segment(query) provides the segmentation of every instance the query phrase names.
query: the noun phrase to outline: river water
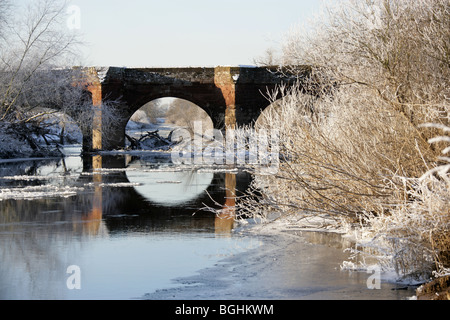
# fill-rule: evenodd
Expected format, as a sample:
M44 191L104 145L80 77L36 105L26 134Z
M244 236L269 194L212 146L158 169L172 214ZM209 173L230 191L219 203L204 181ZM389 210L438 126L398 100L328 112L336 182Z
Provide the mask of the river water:
M221 170L209 168L195 169L172 166L167 153L146 153L134 156L128 155L81 157L70 151L65 159L0 161L0 299L90 300L97 299L241 299L256 298L269 299L330 298L360 299L363 291L367 298L401 299L411 296L411 292L393 291L389 284L375 294L365 286L367 275L355 282L354 276L341 272L338 267L344 254L342 249L320 243L310 246L303 236L301 241L283 240L283 250L271 239L250 233L236 232L233 191L245 191L252 177L247 173L225 168ZM315 279L322 278L326 268L330 268L328 283L314 286ZM215 208L220 214L203 208ZM346 295L338 294L342 288Z

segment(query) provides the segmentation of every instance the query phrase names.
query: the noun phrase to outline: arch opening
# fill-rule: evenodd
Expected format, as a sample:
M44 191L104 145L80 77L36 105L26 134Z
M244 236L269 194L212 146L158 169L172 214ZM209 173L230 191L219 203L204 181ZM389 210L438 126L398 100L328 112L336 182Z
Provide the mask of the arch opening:
M211 118L205 110L199 106L187 100L174 97L166 97L153 100L144 105L131 116L126 126L126 148L137 149L168 149L172 142L172 135L176 130L181 129L188 131L193 138L196 135L203 136L205 132L214 128L213 122Z

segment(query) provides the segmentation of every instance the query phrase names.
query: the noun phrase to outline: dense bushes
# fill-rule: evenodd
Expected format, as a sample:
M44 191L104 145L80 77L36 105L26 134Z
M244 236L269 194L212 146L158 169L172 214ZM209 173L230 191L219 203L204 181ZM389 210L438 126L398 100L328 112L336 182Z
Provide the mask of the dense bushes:
M253 187L263 193L263 202L269 209L257 205L248 198L241 199L241 205L256 214L275 209L284 213L324 214L342 218L360 228L358 242L375 246L383 253L379 261L394 268L402 275L429 275L432 269L444 274L450 268L449 249L450 204L448 158L439 157L442 150L448 154L448 136L429 142L436 135L448 134L450 85L450 3L444 0L395 0L346 0L326 8L322 16L314 18L312 25L291 31L285 39L280 63L294 73L296 64L312 66L311 76L296 89L282 90L285 98L276 102L276 107L264 112L264 119L258 121L258 125L280 129L282 160L278 176L260 176ZM306 95L304 88L318 90L320 95ZM422 126L430 122L437 126Z

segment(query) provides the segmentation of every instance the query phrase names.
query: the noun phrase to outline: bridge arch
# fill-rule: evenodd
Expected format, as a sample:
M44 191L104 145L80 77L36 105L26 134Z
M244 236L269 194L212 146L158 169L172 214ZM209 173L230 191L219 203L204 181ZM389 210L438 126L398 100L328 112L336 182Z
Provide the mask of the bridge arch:
M111 132L105 134L101 125L104 118L97 118L100 125L96 126L96 120L93 121L94 131L93 150L104 150L121 148L125 147L125 128L132 115L148 102L165 97L172 97L187 100L197 105L205 111L213 122L215 129L224 130L238 126L251 124L270 103L263 94L286 82L295 83L298 79L275 73L277 69L249 67L216 67L212 68L111 68L97 69L98 79L93 92L93 100L102 102L108 99L115 100L120 100L120 116L115 119ZM96 142L95 132L100 132L101 137L100 144Z
M214 129L214 124L211 118L205 110L193 102L183 99L172 97L164 97L149 102L144 105L133 114L127 124L126 129L127 136L139 139L141 135L149 131L154 131L158 130L162 137L167 138L172 131L178 128L183 128L188 130L192 133L203 134L205 130ZM200 121L201 126L197 125Z
M114 125L115 129L108 132L107 136L102 136L103 144L108 146L104 149L120 149L126 146L126 127L134 113L150 102L160 99L167 98L173 98L187 101L195 105L206 113L211 120L214 128L224 129L225 119L225 114L221 111L226 109L225 101L220 94L213 94L217 97L203 97L202 94L195 94L187 88L173 88L169 86L165 88L147 88L147 92L141 93L136 93L128 92L127 96L119 97L121 113L120 117L116 117Z
M171 98L187 102L200 109L204 111L207 116L211 121L214 128L215 128L219 125L220 121L217 121L217 117L213 119L214 115L214 112L212 116L210 110L211 109L203 107L194 101L202 101L197 99L187 100L188 95L167 96L164 94L160 94L156 95L143 95L135 102L130 106L125 104L120 106L120 109L124 111L120 113L122 115L114 120L114 130L110 130L108 133L108 137L103 137L103 140L107 142L110 148L115 149L119 149L125 147L126 143L126 135L127 126L130 120L135 113L151 102L166 98Z

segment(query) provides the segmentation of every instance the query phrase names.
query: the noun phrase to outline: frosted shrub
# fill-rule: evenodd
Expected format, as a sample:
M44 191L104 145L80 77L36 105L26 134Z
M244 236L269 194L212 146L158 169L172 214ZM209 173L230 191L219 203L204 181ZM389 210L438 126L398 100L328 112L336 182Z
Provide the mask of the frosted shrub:
M307 78L300 76L299 87L289 90L281 88L283 99L277 101L271 110L266 110L258 125L269 128L279 128L281 161L278 174L273 176L257 176L247 197L241 197L238 202L248 215L265 215L272 211L288 214L330 215L344 220L356 235L357 243L371 249L383 266L395 269L402 276L428 277L433 270L437 275L449 271L449 158L448 135L431 139L442 129L448 134L450 107L450 58L448 50L450 46L450 30L448 26L450 7L447 0L372 0L347 0L333 2L307 29L295 28L285 38L281 60L284 65L281 70L297 71L297 66L309 66L311 70ZM278 91L270 95L275 103ZM421 124L431 122L437 124L428 127ZM440 150L444 150L444 157L439 157Z
M400 173L409 176L417 175L427 169L421 157L431 158L432 154L427 143L423 142L414 127L400 115L390 110L388 105L368 90L355 86L348 86L335 92L331 95L318 98L302 93L299 88L284 90L285 97L272 108L265 112L259 122L269 129L278 129L280 134L280 149L282 160L277 176L257 178L260 185L254 188L261 188L276 201L277 210L284 208L287 212L301 209L313 213L330 213L356 219L358 214L364 212L381 212L390 205L395 205L398 200L393 196L400 188L399 182L387 184L386 182L392 175ZM418 142L410 144L409 140Z
M389 215L371 216L367 218L368 229L373 237L367 244L380 248L385 254L384 259L390 259L391 265L400 275L407 276L429 277L433 271L437 275L442 275L450 272L450 162L448 158L442 157L443 163L428 171L420 178L408 179L402 179L408 196L403 203L397 206ZM450 138L445 136L429 140L433 142L450 142ZM436 126L445 130L450 133L450 128L445 126ZM450 153L450 148L443 149L444 154Z

